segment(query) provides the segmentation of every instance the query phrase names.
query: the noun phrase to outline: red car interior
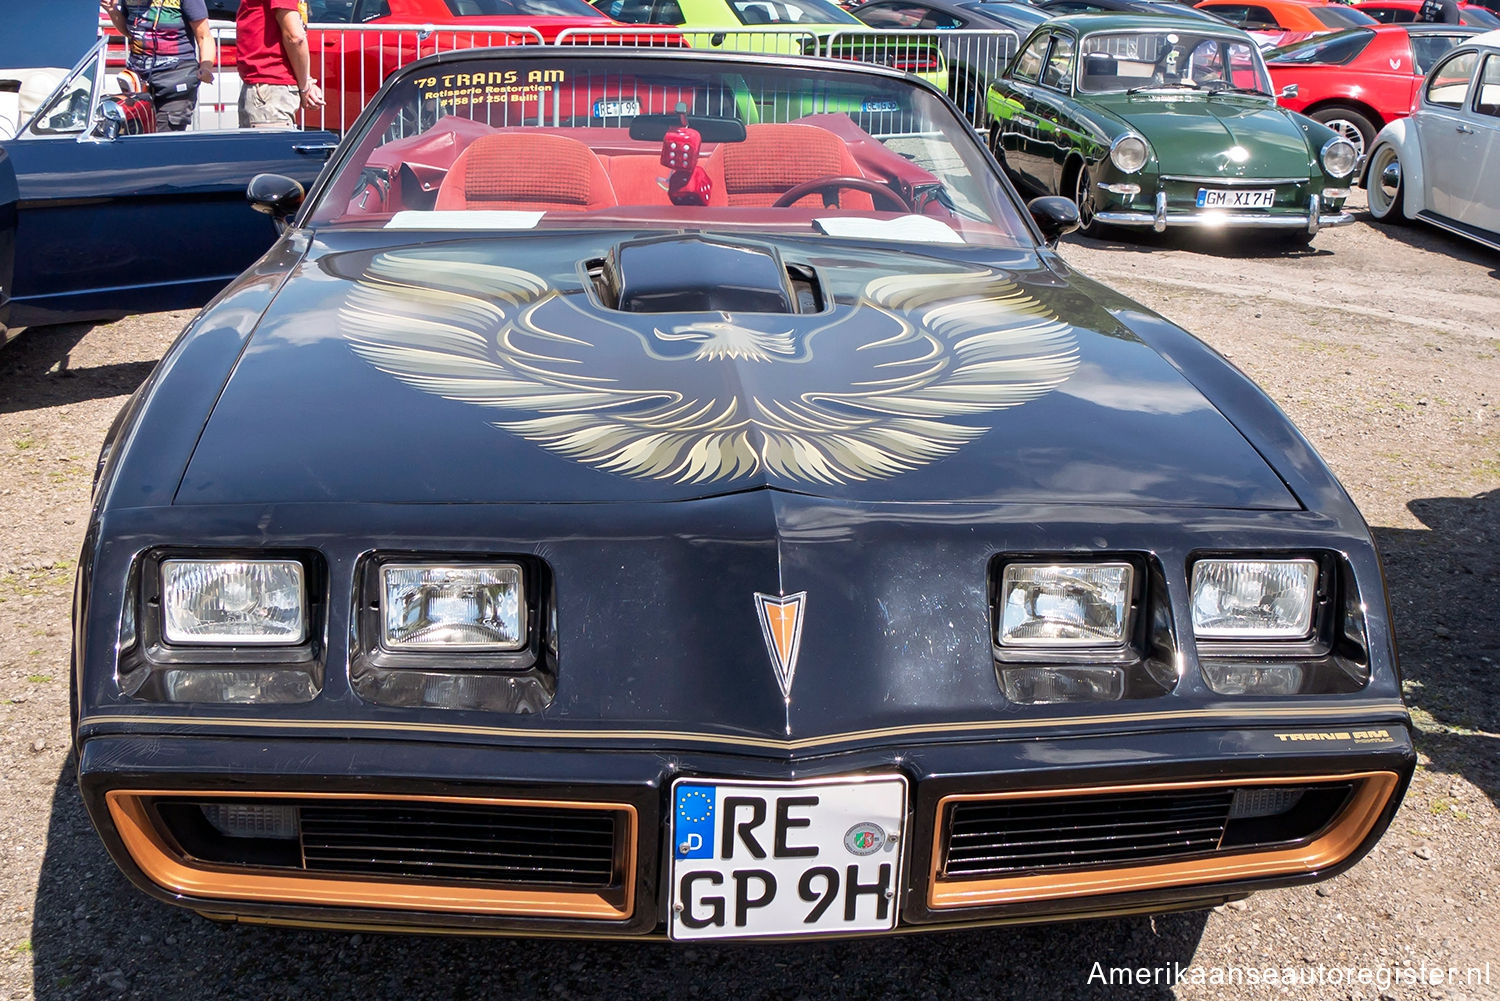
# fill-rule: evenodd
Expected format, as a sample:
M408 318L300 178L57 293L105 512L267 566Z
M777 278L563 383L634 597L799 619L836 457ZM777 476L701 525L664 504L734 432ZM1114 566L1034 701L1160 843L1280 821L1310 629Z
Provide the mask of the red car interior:
M348 214L386 216L403 209L472 210L476 209L581 212L616 206L672 206L671 180L674 170L701 171L708 183L707 199L676 204L767 208L798 185L829 177L889 185L899 201L916 202L921 191L938 186L938 179L875 141L842 115L818 115L819 123L750 124L743 143L702 143L691 168L668 165L673 132L659 145L631 140L625 128L496 128L458 116L447 117L420 135L384 144L368 158L361 189L352 193ZM877 207L869 192L846 188L808 193L793 204L826 212L825 198L837 195L839 211L871 212ZM822 125L822 120L846 123L856 138L849 142ZM937 202L927 202L922 210L935 216L948 214Z
M584 144L568 137L526 132L505 132L483 136L469 145L453 164L439 188L435 207L440 210L487 209L523 209L553 211L588 211L619 204L612 182L599 158Z
M725 192L726 204L733 206L771 206L786 192L799 185L823 177L866 177L856 161L839 137L815 126L791 123L748 125L746 142L723 145L717 156L708 159L704 169L715 186ZM872 198L866 193L845 191L841 195L840 206L847 209L869 211L874 209ZM809 196L798 203L808 203L820 196Z

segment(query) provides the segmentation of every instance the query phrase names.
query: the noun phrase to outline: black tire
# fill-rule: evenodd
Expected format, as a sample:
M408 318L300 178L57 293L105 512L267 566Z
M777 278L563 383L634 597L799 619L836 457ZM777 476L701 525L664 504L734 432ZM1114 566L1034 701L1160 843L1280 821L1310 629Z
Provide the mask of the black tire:
M1388 142L1383 142L1371 152L1365 182L1369 207L1372 218L1385 225L1404 225L1409 221L1404 212L1405 186L1404 170L1401 163L1399 151Z
M1022 186L1019 176L1012 172L1007 162L1004 149L1000 139L998 122L991 123L989 147L994 159L1008 179L1020 190Z
M1093 186L1094 180L1092 172L1086 164L1076 163L1068 175L1070 182L1071 191L1062 192L1072 197L1079 210L1080 225L1077 231L1080 235L1092 238L1100 238L1106 228L1095 216L1097 204Z
M1331 128L1356 145L1356 153L1363 155L1368 152L1378 131L1377 127L1365 113L1346 105L1330 105L1319 109L1307 116Z

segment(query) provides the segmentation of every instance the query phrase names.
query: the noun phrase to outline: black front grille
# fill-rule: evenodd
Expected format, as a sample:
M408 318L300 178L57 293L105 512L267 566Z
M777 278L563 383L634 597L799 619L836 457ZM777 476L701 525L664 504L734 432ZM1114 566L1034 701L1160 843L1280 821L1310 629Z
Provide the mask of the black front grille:
M301 845L304 868L313 872L406 877L448 882L458 880L590 888L608 887L616 881L616 848L620 838L618 811L500 805L403 802L365 804L300 806Z
M1031 871L1138 863L1210 852L1218 848L1225 833L1234 796L1233 788L958 802L950 808L943 875L954 878L1016 874Z

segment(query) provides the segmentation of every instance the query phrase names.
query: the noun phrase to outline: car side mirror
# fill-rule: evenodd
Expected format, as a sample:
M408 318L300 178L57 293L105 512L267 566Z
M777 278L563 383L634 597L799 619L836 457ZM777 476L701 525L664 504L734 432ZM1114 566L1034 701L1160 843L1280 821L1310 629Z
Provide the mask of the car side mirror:
M276 222L279 229L285 229L288 219L300 208L305 196L305 190L299 182L283 175L268 173L254 175L247 187L246 195L255 210L271 216Z
M1290 84L1281 89L1278 95L1278 99L1295 98L1299 95L1299 84Z
M124 129L126 121L126 114L117 100L106 98L100 102L95 113L95 121L92 134L95 138L112 141L118 138Z
M1046 196L1036 198L1027 203L1028 211L1042 234L1047 247L1054 247L1061 237L1078 229L1080 224L1080 217L1077 205L1070 199L1060 196Z

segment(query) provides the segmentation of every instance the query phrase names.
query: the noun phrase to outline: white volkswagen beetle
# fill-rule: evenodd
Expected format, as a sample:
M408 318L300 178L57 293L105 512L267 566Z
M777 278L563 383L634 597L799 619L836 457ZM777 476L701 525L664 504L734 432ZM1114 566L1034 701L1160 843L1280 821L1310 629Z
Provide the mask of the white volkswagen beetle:
M1410 116L1391 122L1377 134L1372 145L1364 180L1371 214L1376 220L1390 224L1419 219L1500 250L1500 34L1499 30L1478 35L1454 49L1428 73Z

